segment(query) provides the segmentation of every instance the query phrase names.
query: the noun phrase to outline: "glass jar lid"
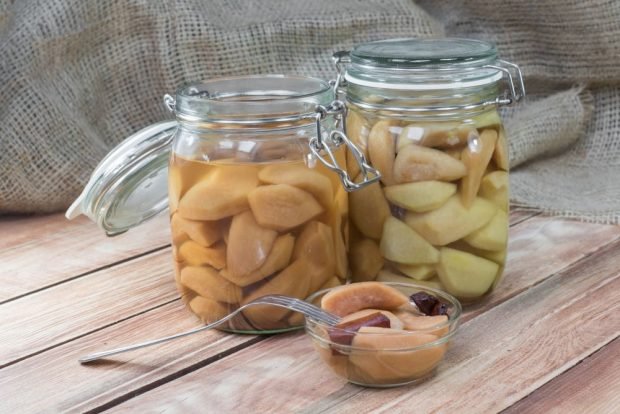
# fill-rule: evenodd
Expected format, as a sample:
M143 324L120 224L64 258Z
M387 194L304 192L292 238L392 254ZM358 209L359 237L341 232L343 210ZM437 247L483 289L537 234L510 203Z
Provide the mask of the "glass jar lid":
M483 41L470 39L452 38L411 39L395 39L372 42L359 45L352 50L350 55L352 64L373 67L404 68L414 68L431 67L440 68L448 65L473 66L479 66L492 63L497 59L497 50L493 44Z
M168 205L168 164L172 139L178 125L176 121L165 121L150 126L139 131L122 142L105 157L94 170L84 190L67 210L66 217L72 219L83 214L90 218L110 236L120 234L152 217L166 209Z
M406 39L393 39L362 44L354 48L350 53L345 77L346 81L356 85L386 89L417 90L436 90L475 87L493 84L502 79L504 70L497 66L497 50L493 44L478 40L454 38L437 38L423 39L410 38Z

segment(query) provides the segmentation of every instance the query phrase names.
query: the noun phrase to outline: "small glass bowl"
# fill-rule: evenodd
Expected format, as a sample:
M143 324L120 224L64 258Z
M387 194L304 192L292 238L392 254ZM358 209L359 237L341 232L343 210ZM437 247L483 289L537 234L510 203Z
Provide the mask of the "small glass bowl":
M412 293L425 292L434 296L447 305L448 317L447 321L422 330L386 334L380 333L356 333L354 342L350 345L344 345L332 341L329 334L334 328L306 317L305 328L321 358L334 373L352 383L368 387L394 387L418 382L431 376L437 366L443 359L451 339L456 331L462 310L461 306L457 299L444 292L413 283L386 283L385 284L397 289L409 297ZM336 287L317 292L306 300L319 305L322 296L334 289L343 288Z

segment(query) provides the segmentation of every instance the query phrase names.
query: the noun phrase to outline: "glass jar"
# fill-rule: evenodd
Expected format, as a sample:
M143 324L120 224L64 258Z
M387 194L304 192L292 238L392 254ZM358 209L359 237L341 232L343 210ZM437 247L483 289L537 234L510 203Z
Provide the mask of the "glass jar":
M495 46L486 42L464 39L396 39L359 45L350 52L340 52L333 56L339 69L338 86L345 92L348 111L346 130L348 136L382 175L381 182L350 195L349 213L352 221L350 259L353 281L377 280L398 282L414 279L419 283L444 290L466 302L478 300L491 291L501 278L506 258L508 231L508 176L509 164L505 134L497 107L520 100L525 92L520 71L515 65L498 60ZM500 83L506 74L510 93L502 93ZM355 163L350 163L350 173L355 176ZM513 76L519 80L517 89Z
M176 285L188 307L207 324L220 319L239 307L263 295L280 294L304 299L318 290L344 284L348 277L348 191L358 187L345 172L345 148L351 144L334 125L343 123L345 108L343 103L334 100L334 90L327 82L313 78L272 75L216 79L179 88L175 98L167 95L164 101L178 120L149 127L127 140L111 153L97 169L83 193L66 214L70 218L82 213L94 219L109 235L122 232L169 206ZM303 325L302 315L278 307L252 306L222 328L238 332L273 332L291 329ZM367 172L361 186L374 182L373 169L361 162L357 167Z

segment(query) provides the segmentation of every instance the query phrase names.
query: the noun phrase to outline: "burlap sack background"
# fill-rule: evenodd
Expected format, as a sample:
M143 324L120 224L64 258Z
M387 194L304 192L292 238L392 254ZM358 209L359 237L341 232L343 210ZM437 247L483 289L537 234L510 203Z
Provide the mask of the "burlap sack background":
M610 223L620 223L620 3L598 0L493 1L487 0L440 2L429 0L260 0L179 0L175 1L103 0L0 0L0 158L0 213L52 212L64 209L81 190L97 162L120 140L146 125L169 117L161 103L161 96L187 81L218 76L257 73L297 73L332 78L331 53L364 41L394 37L460 35L496 41L503 58L520 64L526 76L530 96L527 103L505 112L514 169L511 180L514 202L565 216Z

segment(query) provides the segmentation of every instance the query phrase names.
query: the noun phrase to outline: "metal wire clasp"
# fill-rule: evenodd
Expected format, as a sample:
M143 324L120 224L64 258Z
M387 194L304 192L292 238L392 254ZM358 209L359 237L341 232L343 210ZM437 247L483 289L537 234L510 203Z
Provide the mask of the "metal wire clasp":
M328 168L338 174L343 186L347 192L355 191L363 188L377 181L381 178L379 171L369 165L364 155L361 151L346 135L346 115L347 109L345 104L341 100L336 100L327 106L317 105L315 118L316 126L316 136L310 139L309 144L312 154ZM346 169L339 164L332 149L340 147L343 143L352 154L360 169L362 178L359 182L355 182L349 175ZM334 129L328 134L323 132L322 122L328 116L333 116L336 121L336 129ZM342 130L337 128L342 125Z
M518 65L504 60L498 59L496 65L485 65L484 67L498 70L507 75L510 96L505 95L502 97L497 97L495 103L500 106L505 105L510 105L519 101L526 96L526 92L522 73ZM518 83L518 89L515 85L515 81L512 76L517 77Z

